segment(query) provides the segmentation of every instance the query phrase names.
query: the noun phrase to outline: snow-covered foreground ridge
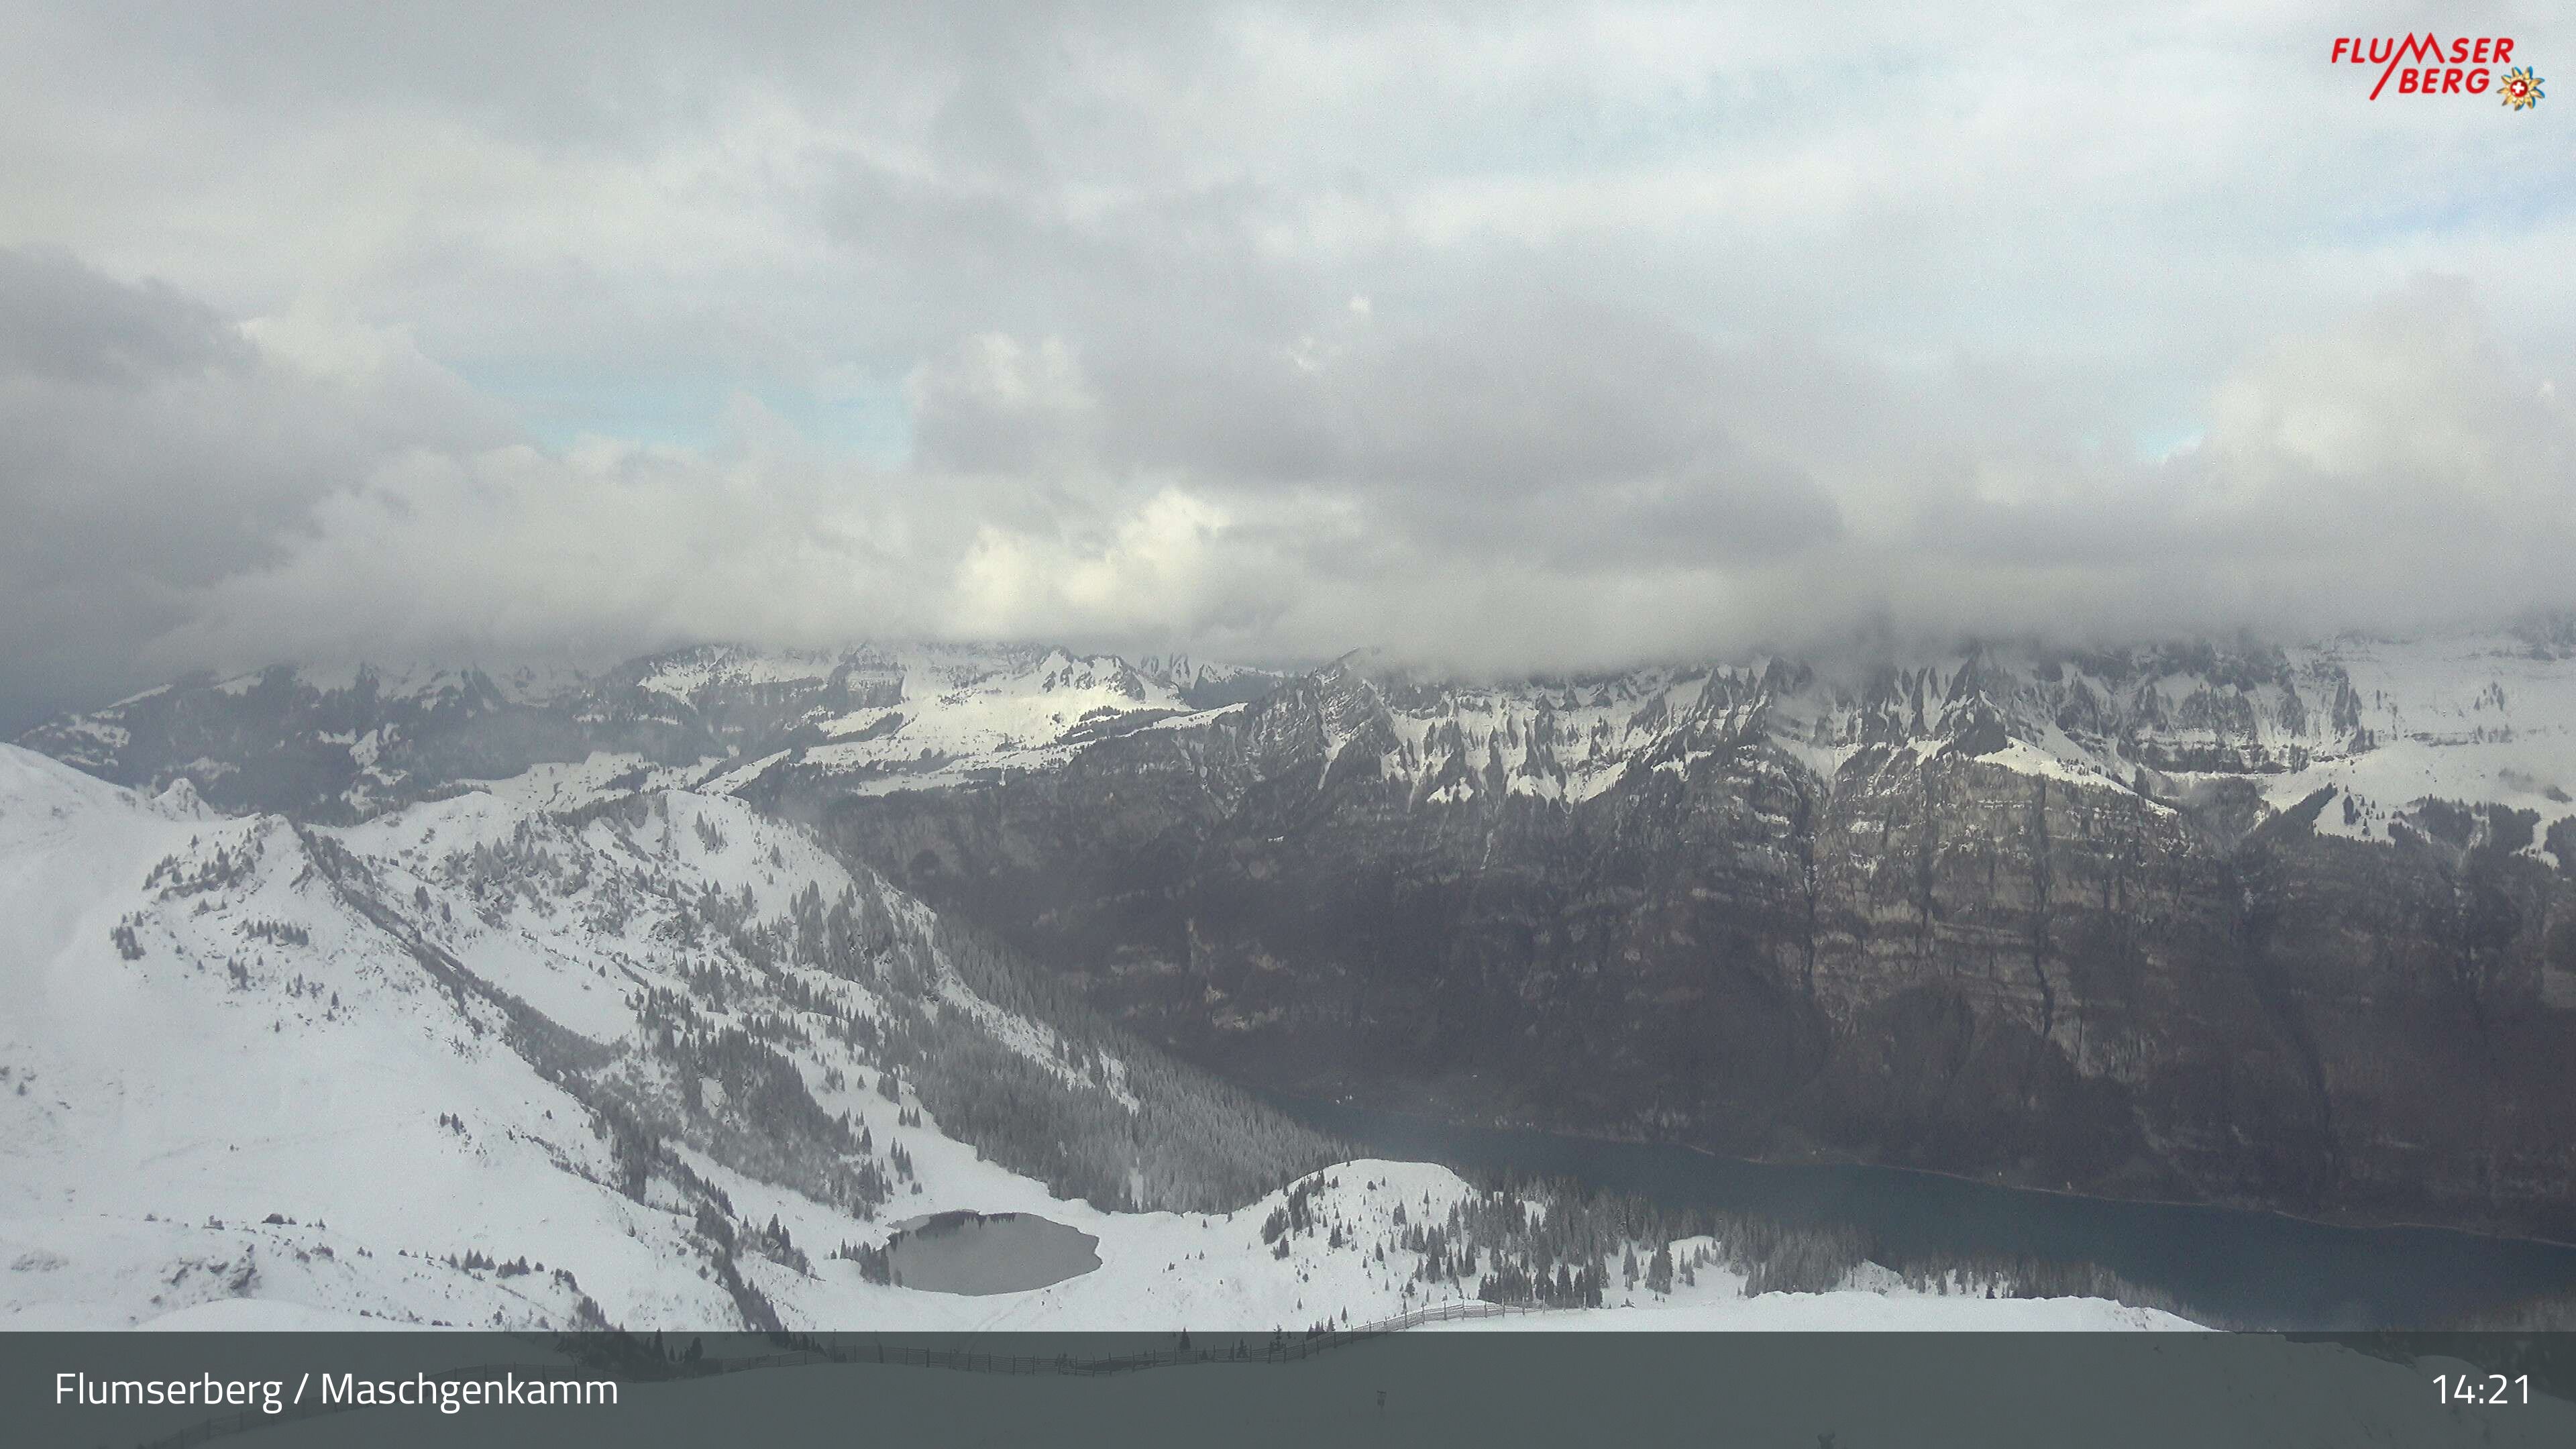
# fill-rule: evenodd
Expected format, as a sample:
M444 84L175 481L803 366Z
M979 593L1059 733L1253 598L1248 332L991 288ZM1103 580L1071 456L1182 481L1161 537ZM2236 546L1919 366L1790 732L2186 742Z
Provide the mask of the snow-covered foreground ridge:
M675 790L632 793L550 813L531 794L468 793L335 831L211 812L184 787L146 798L15 747L0 748L0 1324L16 1328L390 1323L517 1327L960 1329L995 1327L1261 1329L1374 1320L1475 1290L1512 1263L1457 1236L1486 1199L1442 1167L1370 1161L1281 1169L1322 1145L1213 1083L1011 996L1015 980L914 902L735 800ZM1719 1243L1593 1245L1608 1308L1541 1316L1550 1326L2161 1326L2180 1320L2099 1300L1995 1300L1911 1289L1864 1269L1843 1292L1745 1294ZM968 1297L871 1281L872 1254L905 1222L951 1210L1035 1213L1095 1237L1100 1267L1041 1289ZM1624 1281L1622 1258L1661 1247L1675 1266L1667 1289Z

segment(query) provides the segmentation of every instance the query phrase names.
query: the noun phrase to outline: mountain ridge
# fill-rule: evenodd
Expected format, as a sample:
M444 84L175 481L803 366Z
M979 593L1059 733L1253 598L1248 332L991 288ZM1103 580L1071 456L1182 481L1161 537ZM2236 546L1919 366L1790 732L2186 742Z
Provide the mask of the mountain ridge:
M2527 630L2290 646L2181 643L2090 653L1987 646L1861 668L1777 658L1496 684L1443 679L1360 651L1297 676L1224 675L1257 697L1198 708L1171 674L1059 650L876 646L804 655L710 648L649 657L535 701L460 674L392 698L310 687L293 670L153 694L119 713L57 721L28 740L131 783L343 826L470 790L573 808L645 788L706 791L821 830L838 855L1007 940L1141 1036L1231 1080L1769 1156L1821 1153L2107 1193L2221 1201L2319 1215L2576 1236L2576 918L2576 640Z
M209 811L180 787L149 798L11 745L0 748L0 995L0 1157L0 1322L21 1328L471 1326L513 1330L1181 1329L1239 1333L1383 1317L1425 1301L1531 1294L1534 1270L1575 1258L1594 1288L1623 1255L1683 1265L1635 1297L1674 1325L2182 1327L2171 1314L2084 1297L1998 1301L1984 1289L2035 1292L1990 1264L1879 1268L1845 1246L1798 1269L1749 1224L1720 1241L1622 1208L1583 1207L1583 1232L1435 1165L1335 1157L1334 1145L1074 1010L995 946L826 853L812 834L723 797L669 789L609 791L560 810L533 791L468 791L338 826ZM938 1284L936 1260L906 1255L907 1228L1039 1216L1082 1249L1033 1280ZM2079 1269L2036 1291L2097 1293L2117 1282Z
M184 774L219 805L350 819L454 784L620 752L662 766L725 764L732 783L791 760L797 774L859 790L953 787L994 770L1051 768L1104 735L1155 725L1186 727L1279 688L1311 688L1349 715L1326 726L1342 734L1382 711L1390 768L1432 785L1582 799L1638 758L1665 764L1756 724L1827 779L1860 746L1935 741L1993 755L2015 741L2039 752L2030 769L2064 768L2179 795L2195 776L2297 777L2306 788L2265 788L2266 805L2281 811L2326 784L2377 801L2356 762L2393 744L2416 775L2393 788L2512 804L2554 822L2571 814L2576 768L2568 646L2528 630L2395 643L2348 639L2291 648L2178 643L2121 651L2051 651L1978 646L1943 657L1830 672L1785 657L1479 685L1377 664L1358 652L1302 675L1027 647L861 645L835 651L762 651L716 644L643 656L586 676L567 671L276 667L250 676L173 685L31 728L19 742L120 782L159 789ZM2460 746L2495 757L2481 773L2427 767L2468 758L2428 753ZM2511 702L2526 683L2546 691L2537 708Z

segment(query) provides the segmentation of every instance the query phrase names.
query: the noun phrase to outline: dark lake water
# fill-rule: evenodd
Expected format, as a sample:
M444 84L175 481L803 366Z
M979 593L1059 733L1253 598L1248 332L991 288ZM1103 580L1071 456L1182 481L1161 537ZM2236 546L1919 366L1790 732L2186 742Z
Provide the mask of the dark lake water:
M1764 1164L1715 1156L1680 1147L1613 1142L1533 1131L1481 1128L1303 1099L1278 1102L1284 1110L1383 1157L1572 1178L1597 1188L1637 1195L1674 1209L1706 1207L1800 1224L1849 1226L1867 1234L1887 1256L1990 1253L2096 1263L2234 1326L2326 1330L2430 1327L2461 1313L2543 1294L2576 1292L2576 1247L2429 1228L2349 1228L2242 1209L2119 1201L2006 1187L1909 1170L1856 1165Z
M937 1215L905 1226L888 1240L888 1261L898 1283L906 1288L967 1295L980 1295L1035 1290L1098 1268L1097 1238L1072 1227L1033 1214L954 1212Z

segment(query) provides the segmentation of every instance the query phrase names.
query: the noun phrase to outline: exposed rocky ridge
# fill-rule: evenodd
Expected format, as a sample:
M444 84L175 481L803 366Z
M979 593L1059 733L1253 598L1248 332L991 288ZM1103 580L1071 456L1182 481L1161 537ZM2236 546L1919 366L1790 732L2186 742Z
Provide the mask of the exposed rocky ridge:
M2576 1236L2576 899L2565 870L2570 815L2548 763L2565 751L2564 664L2510 645L2443 646L2439 683L2393 692L2388 648L2023 661L1976 654L1945 668L1884 669L1841 691L1794 664L1471 692L1337 665L1238 713L1098 744L1063 766L969 791L842 798L832 809L836 838L924 892L1090 973L1094 994L1185 1053L1271 1085L1768 1153L1820 1151L2102 1191L2222 1199L2348 1217L2428 1219ZM2383 797L2422 758L2438 791Z
M2057 654L1991 648L1856 668L1787 660L1490 685L1429 678L1354 656L1299 678L1021 650L681 651L547 689L460 684L380 734L376 762L285 807L323 819L453 787L454 760L505 774L512 740L535 758L584 758L599 785L662 773L829 827L840 848L1075 974L1095 1002L1206 1065L1263 1084L1773 1154L1824 1152L2111 1192L2214 1198L2324 1214L2445 1221L2576 1236L2576 803L2576 646L2552 633ZM87 768L152 789L184 777L233 808L302 759L208 697L295 703L292 675L61 722L28 740ZM301 728L352 729L321 703Z

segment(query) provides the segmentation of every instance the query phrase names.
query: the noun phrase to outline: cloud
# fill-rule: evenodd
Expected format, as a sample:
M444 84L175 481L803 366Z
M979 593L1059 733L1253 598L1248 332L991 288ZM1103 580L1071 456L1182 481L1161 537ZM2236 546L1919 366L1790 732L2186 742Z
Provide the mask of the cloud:
M191 618L197 591L286 557L302 539L316 505L404 447L447 447L504 436L501 410L453 385L390 337L366 339L367 360L331 375L314 372L291 356L295 325L270 329L275 346L165 284L119 284L59 253L0 248L0 518L0 658L0 720L20 719L49 704L147 681L146 645Z
M2025 580L2031 606L1995 607L1989 627L2035 628L2081 620L2096 633L2255 627L2276 631L2403 630L2576 604L2563 562L2576 538L2576 420L2553 388L2502 349L2473 291L2456 279L2423 278L2340 323L2266 345L2211 389L2206 435L2163 459L2114 467L2048 469L2038 487L2008 473L1992 488L1969 481L1925 496L1915 534L1938 568L1913 586L1970 615L1985 597L1976 577Z
M518 12L185 7L112 22L75 7L0 19L0 202L0 657L0 727L182 670L319 654L633 649L690 639L994 634L1279 659L1366 644L1477 669L1551 668L1910 633L2387 629L2569 602L2569 350L2576 345L2576 153L2493 107L2372 104L2320 56L2353 17L2317 8L2176 21L1848 5L1824 20L1667 6L1033 7L998 25L915 7L667 5ZM2529 8L2490 25L2547 42L2551 15Z
M57 249L0 250L0 371L19 380L60 385L137 384L151 378L240 366L251 359L243 341L218 313L161 282L124 287L81 265L74 257Z
M1090 450L1098 406L1073 350L1058 336L1025 343L1006 334L985 332L966 339L914 371L906 389L919 456L930 464L972 470L1027 470L1076 458Z
M1756 358L1588 311L1419 320L1390 342L1345 306L1343 334L1320 333L1194 395L1204 411L1157 413L1139 352L1100 372L1073 342L972 333L918 369L908 392L920 455L901 466L854 461L744 394L712 447L538 444L395 336L286 319L234 326L167 288L110 284L54 259L0 273L43 278L63 314L52 349L0 376L12 511L26 521L8 577L23 700L199 669L388 654L494 657L573 651L594 659L702 637L819 644L865 636L1024 637L1265 658L1315 657L1365 642L1457 668L1559 668L1763 647L1820 647L1889 621L1913 637L2403 626L2568 602L2562 560L2576 543L2576 430L2564 402L2500 345L2469 288L2428 279L2325 331L2271 342L2211 386L2205 435L2156 459L2102 451L2050 433L1959 420L2000 385L1810 361L1746 397L1730 390ZM1750 426L1756 414L1824 415L1858 397L1950 426L1817 437Z

